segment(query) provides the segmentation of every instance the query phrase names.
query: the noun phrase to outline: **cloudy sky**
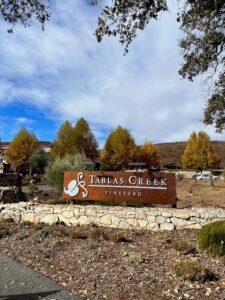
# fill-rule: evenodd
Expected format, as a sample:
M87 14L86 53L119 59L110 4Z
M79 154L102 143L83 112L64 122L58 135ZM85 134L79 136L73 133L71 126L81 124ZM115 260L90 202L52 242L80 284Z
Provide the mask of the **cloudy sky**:
M205 92L200 79L192 83L182 79L177 73L182 60L179 53L178 40L182 34L179 30L176 21L176 8L160 17L160 21L151 23L147 30L141 32L130 48L129 54L123 57L123 49L116 39L107 39L98 45L93 34L96 24L97 17L100 12L102 4L97 7L88 6L88 0L69 0L61 1L53 0L51 4L52 15L51 20L46 26L46 31L42 31L39 24L34 23L31 28L24 29L21 25L16 27L13 34L7 33L7 25L1 22L0 31L0 137L2 141L10 141L22 126L34 132L40 140L53 140L60 125L64 120L70 120L73 124L82 116L88 121L100 144L102 146L109 132L119 125L128 128L134 136L138 144L148 140L155 142L182 141L187 139L192 131L206 130L212 139L224 140L224 135L215 134L214 129L203 125L201 121L205 102ZM170 0L170 7L177 7L177 0Z

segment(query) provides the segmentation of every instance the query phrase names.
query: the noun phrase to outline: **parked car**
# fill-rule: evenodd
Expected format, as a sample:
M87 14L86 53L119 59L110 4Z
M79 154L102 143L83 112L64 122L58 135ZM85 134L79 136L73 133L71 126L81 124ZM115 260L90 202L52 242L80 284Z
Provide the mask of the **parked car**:
M211 176L212 180L219 180L220 178L220 177L216 175L213 175Z
M219 176L215 175L201 174L199 175L197 175L196 178L198 180L218 180L219 178Z
M201 174L197 176L196 179L199 180L210 180L211 178L211 176L207 174Z

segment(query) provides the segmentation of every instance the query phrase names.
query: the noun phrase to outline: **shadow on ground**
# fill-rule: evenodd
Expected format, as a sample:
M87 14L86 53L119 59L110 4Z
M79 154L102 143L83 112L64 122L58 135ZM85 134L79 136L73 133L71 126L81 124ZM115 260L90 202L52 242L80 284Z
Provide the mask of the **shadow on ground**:
M38 293L35 293L19 294L10 295L0 296L0 300L39 300L43 298L54 294L58 292L59 292L59 290L56 290L52 291Z

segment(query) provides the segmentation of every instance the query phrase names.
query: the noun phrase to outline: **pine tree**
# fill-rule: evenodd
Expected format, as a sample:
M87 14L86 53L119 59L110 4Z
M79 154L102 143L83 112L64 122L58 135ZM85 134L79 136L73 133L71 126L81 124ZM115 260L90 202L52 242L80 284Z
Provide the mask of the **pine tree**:
M106 141L105 146L103 152L102 150L101 160L108 168L113 169L121 169L122 167L135 160L136 152L137 148L133 137L127 129L123 128L119 125L116 130L112 132L111 132Z
M213 150L209 137L205 132L202 131L197 134L194 131L191 135L187 143L186 147L182 156L182 161L183 167L189 169L204 170L209 168L218 167L220 162L220 158L218 154Z
M160 166L160 156L157 147L152 143L153 142L147 141L140 147L140 162L145 162L148 167L159 168Z
M32 132L28 132L25 128L21 128L21 129L14 139L10 144L7 150L6 151L5 155L7 162L11 164L12 167L16 168L18 172L19 172L22 166L27 165L28 165L28 161L31 155L38 147L38 142L36 136Z

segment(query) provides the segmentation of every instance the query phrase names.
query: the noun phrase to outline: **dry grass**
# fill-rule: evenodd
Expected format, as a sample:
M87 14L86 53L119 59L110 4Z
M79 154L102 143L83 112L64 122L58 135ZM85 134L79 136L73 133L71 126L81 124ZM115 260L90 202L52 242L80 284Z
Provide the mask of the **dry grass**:
M211 206L216 207L225 208L225 181L223 180L213 181L213 187L210 181L197 181L189 179L184 179L177 182L177 196L178 200L177 204L178 208L191 207L204 207Z

